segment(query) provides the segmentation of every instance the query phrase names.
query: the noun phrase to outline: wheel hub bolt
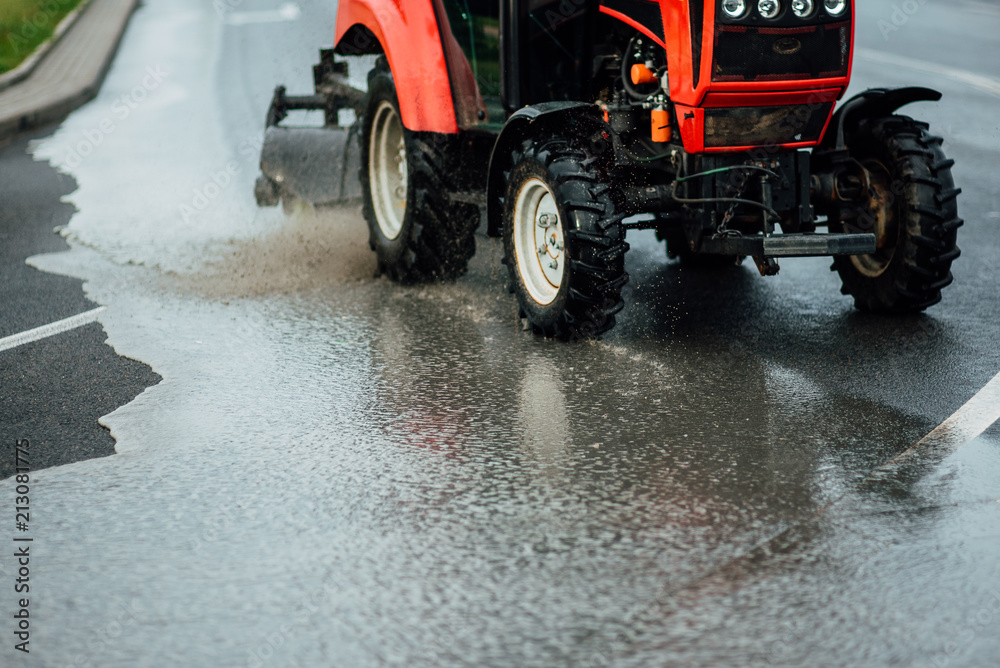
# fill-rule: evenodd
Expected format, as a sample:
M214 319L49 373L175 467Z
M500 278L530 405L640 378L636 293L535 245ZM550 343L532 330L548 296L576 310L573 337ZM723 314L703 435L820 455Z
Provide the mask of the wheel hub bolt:
M558 222L558 218L555 214L545 213L541 213L538 218L538 227L546 228Z
M554 259L549 263L549 267L554 270L557 270L559 266L558 260Z

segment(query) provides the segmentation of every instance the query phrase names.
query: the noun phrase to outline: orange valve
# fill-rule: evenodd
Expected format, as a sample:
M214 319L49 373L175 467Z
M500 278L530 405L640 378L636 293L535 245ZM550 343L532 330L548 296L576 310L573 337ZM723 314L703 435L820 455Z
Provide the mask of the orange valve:
M634 85L656 83L657 79L654 72L644 65L645 64L637 63L632 66L630 76L631 80Z
M652 136L652 141L657 142L667 142L671 140L672 136L671 119L669 110L663 107L657 107L652 110L651 116Z

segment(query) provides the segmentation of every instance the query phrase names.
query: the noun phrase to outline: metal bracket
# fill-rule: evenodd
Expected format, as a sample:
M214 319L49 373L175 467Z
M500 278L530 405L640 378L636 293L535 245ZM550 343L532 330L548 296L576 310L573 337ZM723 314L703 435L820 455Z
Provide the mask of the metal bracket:
M731 235L703 238L697 252L717 254L750 256L756 258L799 257L868 254L874 253L876 249L876 236L870 233L842 234L837 233L827 234L804 233L802 234L777 234L769 236L758 236Z

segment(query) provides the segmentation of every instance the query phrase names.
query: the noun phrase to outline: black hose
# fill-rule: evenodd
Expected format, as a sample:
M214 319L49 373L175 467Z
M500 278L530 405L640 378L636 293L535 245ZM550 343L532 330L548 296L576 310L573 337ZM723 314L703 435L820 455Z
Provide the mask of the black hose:
M760 171L776 179L781 179L780 175L771 170L754 165L732 165L689 175L676 178L678 182L684 182L693 179L707 176L718 173L722 173L736 171Z
M654 93L644 94L635 88L631 81L630 63L631 55L634 51L634 43L641 37L637 35L631 39L625 52L622 58L621 71L621 75L623 86L627 94L633 99L639 101L644 101Z
M679 197L676 192L678 184L683 181L708 175L714 173L728 171L732 171L741 167L763 171L778 176L769 170L751 165L744 165L740 166L732 166L685 176L680 174L675 178L671 185L670 196L674 201L685 204L716 203L742 204L760 208L778 220L780 216L777 211L761 202L741 198L729 197L685 198Z
M750 205L761 209L771 215L776 219L780 219L778 212L762 203L751 200L739 198L718 197L706 198L681 198L676 195L676 186L677 182L675 181L672 186L670 195L673 200L683 204L700 203L726 203Z

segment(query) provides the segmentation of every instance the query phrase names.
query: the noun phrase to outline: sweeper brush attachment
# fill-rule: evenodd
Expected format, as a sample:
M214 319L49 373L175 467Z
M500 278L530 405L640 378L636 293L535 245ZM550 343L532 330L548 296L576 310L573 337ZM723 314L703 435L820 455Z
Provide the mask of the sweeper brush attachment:
M353 110L359 119L365 93L346 84L346 63L334 62L332 50L321 50L321 62L314 67L315 94L306 96L288 96L283 85L277 87L267 114L265 136L261 154L261 174L255 185L255 196L259 206L274 206L282 201L288 209L296 199L315 205L333 204L361 198L361 189L356 176L359 165L359 151L356 123L346 127L339 125L340 110ZM290 111L319 110L324 111L324 125L320 127L280 126Z

